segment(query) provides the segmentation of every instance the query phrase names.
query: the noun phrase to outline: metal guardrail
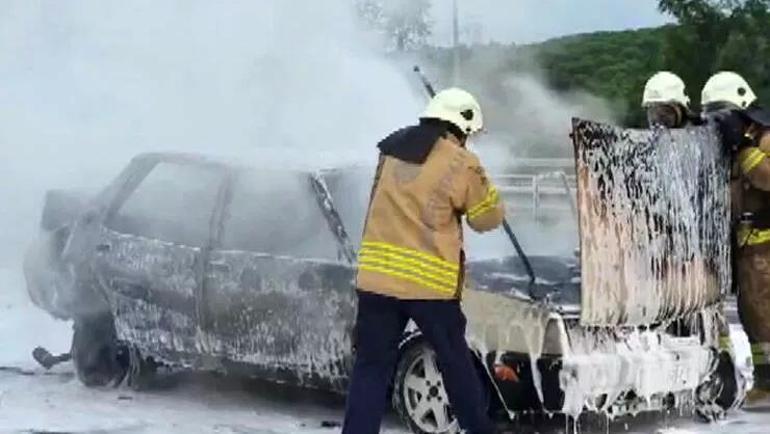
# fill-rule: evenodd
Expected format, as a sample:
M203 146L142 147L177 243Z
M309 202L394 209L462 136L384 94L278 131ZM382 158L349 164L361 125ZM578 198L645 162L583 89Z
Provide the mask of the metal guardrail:
M576 191L576 176L569 174L563 170L542 171L534 170L534 173L510 173L494 175L492 177L512 214L517 214L523 212L531 212L533 217L536 221L544 214L548 215L569 213L577 220ZM567 162L573 164L572 160L560 160L530 159L525 161L532 164L525 167L529 169L565 167ZM518 159L517 164L523 161Z
M576 176L567 174L562 171L557 171L555 172L540 172L532 174L509 174L493 175L492 177L498 186L508 186L527 185L531 185L533 178L538 176L543 177L544 174L552 174L557 173L565 175L571 187L576 187Z
M577 181L574 172L574 161L570 159L540 159L536 158L524 159L519 158L513 161L509 172L492 174L491 177L506 203L510 215L518 215L524 213L530 213L536 219L546 215L557 215L560 219L566 213L576 216L576 191ZM329 175L339 172L344 172L345 168L335 168L320 171L325 175Z
M516 168L521 167L547 169L559 169L567 172L574 171L575 164L575 160L571 158L514 158L511 165Z

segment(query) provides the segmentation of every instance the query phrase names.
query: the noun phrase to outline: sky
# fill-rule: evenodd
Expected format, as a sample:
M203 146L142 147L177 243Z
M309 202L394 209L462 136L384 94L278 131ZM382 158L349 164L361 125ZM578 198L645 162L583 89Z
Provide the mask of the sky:
M374 51L360 36L348 0L237 0L221 2L206 0L3 0L0 9L0 205L0 223L0 262L21 263L17 257L34 237L47 188L100 190L139 152L177 151L215 156L257 166L286 165L315 168L376 161L375 143L395 129L414 121L425 100L411 73L406 73Z
M459 6L461 27L466 29L464 36L474 39L478 42L496 41L506 43L513 42L521 44L541 41L558 36L604 30L617 30L658 26L672 20L656 10L657 1L653 0L457 0ZM452 0L433 0L432 17L435 23L433 39L437 45L448 45L452 41Z

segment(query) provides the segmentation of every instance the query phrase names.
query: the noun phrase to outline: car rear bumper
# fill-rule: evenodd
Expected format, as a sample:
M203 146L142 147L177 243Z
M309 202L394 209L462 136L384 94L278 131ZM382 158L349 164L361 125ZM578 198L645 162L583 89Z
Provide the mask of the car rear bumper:
M71 319L73 315L73 292L71 276L64 272L52 263L50 251L50 235L44 234L32 244L25 254L23 267L27 290L32 303L59 319Z

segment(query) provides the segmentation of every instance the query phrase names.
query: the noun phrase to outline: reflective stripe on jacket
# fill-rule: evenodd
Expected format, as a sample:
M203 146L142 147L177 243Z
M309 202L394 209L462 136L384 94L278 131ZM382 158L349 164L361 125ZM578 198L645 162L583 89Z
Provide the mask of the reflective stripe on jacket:
M770 229L766 229L762 230L753 228L747 225L741 225L738 230L737 235L738 246L752 246L770 242Z
M464 267L463 240L461 218L464 214L469 225L475 231L487 231L495 228L501 224L504 214L498 191L488 180L478 158L471 152L463 148L451 134L439 138L422 164L410 163L391 156L381 155L358 259L357 287L362 290L403 299L451 299L460 297L463 284Z
M457 290L457 285L459 277L459 265L428 254L386 243L364 242L359 253L359 269L391 276L418 284L447 295L453 295Z
M736 193L733 197L738 214L751 213L757 215L768 215L767 211L770 206L770 160L767 155L770 151L770 133L764 132L758 142L758 146L746 147L739 152L736 163L736 169L740 174L740 184ZM770 229L761 229L753 227L749 224L740 224L737 229L736 237L739 246L752 246L770 242ZM762 222L766 225L769 222Z

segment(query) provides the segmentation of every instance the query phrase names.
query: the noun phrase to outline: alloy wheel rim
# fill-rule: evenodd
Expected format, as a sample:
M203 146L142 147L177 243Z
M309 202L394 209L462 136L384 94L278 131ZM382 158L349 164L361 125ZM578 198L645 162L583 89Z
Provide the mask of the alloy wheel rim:
M444 386L442 377L436 363L435 352L426 348L409 366L404 379L403 396L407 412L410 418L418 428L427 433L453 433L459 431L456 419L452 413L450 404Z

